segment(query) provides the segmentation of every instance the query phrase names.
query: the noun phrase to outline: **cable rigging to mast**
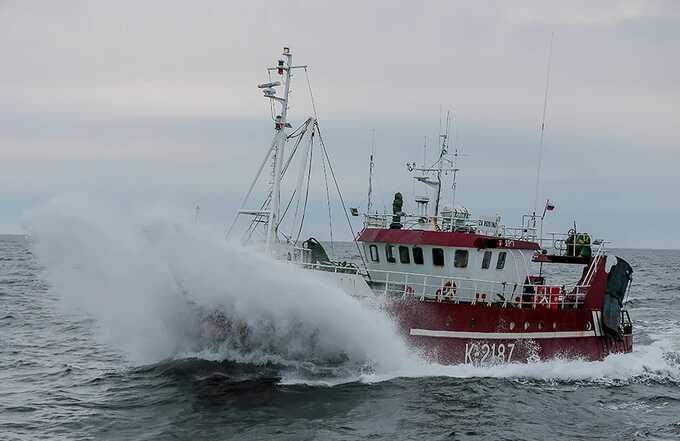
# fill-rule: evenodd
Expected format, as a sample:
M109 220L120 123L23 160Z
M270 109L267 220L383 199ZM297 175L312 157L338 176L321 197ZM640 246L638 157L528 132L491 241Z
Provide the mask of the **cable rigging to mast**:
M542 115L539 140L537 164L535 189L535 193L533 209L533 227L536 228L536 217L539 195L542 160L544 141L545 124L548 102L550 81L554 36L554 32L552 32L550 41L548 61L545 86L544 95Z
M266 226L265 241L265 249L272 253L274 245L281 242L280 237L288 244L295 246L299 243L302 233L309 200L315 144L318 139L321 150L320 162L322 167L328 211L330 240L333 248L333 230L329 183L329 173L346 217L351 234L365 268L365 262L362 250L355 241L356 235L351 224L345 203L318 123L316 106L306 65L296 66L292 65L292 54L288 48L283 48L283 58L272 68L268 68L269 82L258 85L264 96L270 101L274 123L274 137L243 200L235 218L227 232L228 238L241 215L253 216L243 238L248 242L260 225ZM287 113L292 73L296 69L304 69L314 115L289 134L285 133L291 126L288 121ZM271 176L265 198L258 209L246 209L250 197L267 163L271 164ZM299 158L300 170L295 187L284 207L281 200L282 182L295 157ZM288 221L290 228L290 235L283 232L282 223L289 212L293 212L292 221ZM284 143L295 140L290 152L286 157ZM271 81L271 72L276 72L283 81ZM278 97L276 88L283 85L283 97ZM276 106L280 104L280 113L276 112Z

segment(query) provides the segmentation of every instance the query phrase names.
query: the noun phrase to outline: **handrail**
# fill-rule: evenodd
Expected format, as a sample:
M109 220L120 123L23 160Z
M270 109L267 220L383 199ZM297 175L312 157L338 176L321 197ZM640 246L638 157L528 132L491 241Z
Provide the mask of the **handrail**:
M586 284L590 285L591 283L600 259L604 256L604 243L601 243L598 247L594 257L593 258L586 274L583 280Z
M455 213L452 215L442 214L438 216L422 215L416 215L403 213L399 215L400 221L404 227L419 227L430 226L434 229L436 224L442 231L459 231L463 232L470 231L482 231L487 235L498 237L505 237L503 231L507 230L512 231L522 232L522 236L515 234L511 238L533 238L536 234L536 228L518 227L509 227L500 223L500 218L494 218L482 216L473 217L468 213ZM392 221L394 214L382 213L364 214L363 224L367 228L386 228Z
M380 273L391 274L403 276L424 277L430 277L449 280L456 280L470 282L477 282L495 284L507 284L507 281L504 282L484 279L475 279L466 277L456 276L433 275L429 274L387 270L371 269L370 274ZM333 272L337 272L348 273L348 270L354 270L354 273L357 274L367 276L357 267L345 267L334 265L317 264L297 262L289 262L296 265L314 269L327 270L335 270ZM517 285L530 286L541 286L534 284L519 284ZM554 284L561 286L572 286L568 284Z
M573 285L559 284L514 283L468 278L382 270L371 270L371 276L364 274L357 268L318 264L303 264L291 262L309 269L347 274L359 275L365 278L374 290L379 289L383 295L414 296L419 292L419 299L423 301L430 300L459 303L464 302L475 304L479 302L488 304L497 303L517 305L521 307L529 304L535 308L543 304L549 307L557 303L553 300L557 296L560 307L570 306L577 307L582 304L590 284L577 284ZM497 296L502 302L494 300ZM382 274L385 278L377 277ZM539 303L536 299L542 299ZM530 300L524 299L529 296Z

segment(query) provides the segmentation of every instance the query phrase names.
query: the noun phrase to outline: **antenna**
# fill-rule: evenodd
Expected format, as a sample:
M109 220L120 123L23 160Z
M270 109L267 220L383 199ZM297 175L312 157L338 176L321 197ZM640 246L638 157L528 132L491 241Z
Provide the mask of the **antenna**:
M372 179L374 167L374 158L375 136L375 129L372 129L371 150L370 157L369 170L368 193L367 210L367 214L370 214L372 207Z
M536 221L536 214L539 195L540 179L542 164L542 157L544 141L544 133L549 91L552 58L554 37L554 30L551 34L547 71L544 96L543 108L539 142L536 178L535 193L533 213L534 228Z

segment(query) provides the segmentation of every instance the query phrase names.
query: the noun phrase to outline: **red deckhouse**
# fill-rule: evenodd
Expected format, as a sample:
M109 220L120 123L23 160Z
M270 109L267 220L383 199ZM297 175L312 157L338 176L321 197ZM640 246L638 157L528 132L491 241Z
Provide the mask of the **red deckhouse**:
M234 230L240 215L251 218L242 240L260 236L267 252L308 269L318 270L332 282L357 297L380 296L410 343L432 358L447 363L478 363L523 361L563 356L600 359L611 353L632 351L632 325L624 305L632 275L632 268L620 258L608 259L603 240L591 240L590 235L575 228L566 233L543 234L543 219L555 207L547 200L542 214L526 214L517 228L504 225L500 216L475 217L456 201L459 153L457 146L449 147L448 129L440 137L437 157L429 164L406 164L421 188L414 192L414 205L407 207L400 192L396 192L391 213L379 213L371 207L373 154L370 163L368 202L362 230L356 239L365 264L364 269L331 260L319 242L313 239L300 242L309 191L313 158L321 158L328 196L328 175L332 177L339 194L339 187L315 115L288 134L288 103L292 71L308 69L306 65L293 66L291 50L284 48L281 59L269 70L269 80L258 86L271 104L274 127L274 138L228 232ZM286 201L281 198L283 177L297 156L300 168L294 190ZM556 266L581 267L580 275L568 282L548 277ZM253 189L263 175L269 183L264 201L251 208L247 207ZM290 153L286 155L286 143L292 143ZM288 225L283 224L288 212Z

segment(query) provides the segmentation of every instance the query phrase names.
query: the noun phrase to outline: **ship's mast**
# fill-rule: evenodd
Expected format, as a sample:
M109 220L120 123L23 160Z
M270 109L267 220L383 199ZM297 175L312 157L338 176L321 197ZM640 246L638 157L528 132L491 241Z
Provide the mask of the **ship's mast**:
M441 196L442 182L442 174L444 170L444 161L447 151L448 133L440 133L439 137L440 139L440 152L436 174L437 181L436 190L435 204L433 216L438 219L439 213L439 209ZM448 120L448 113L447 118Z
M271 206L267 227L266 247L268 251L272 243L276 241L278 237L278 225L280 218L280 206L281 178L283 163L283 159L285 151L287 120L288 101L290 89L292 59L292 55L288 47L284 47L282 53L286 60L279 60L277 67L278 74L283 76L284 93L281 99L270 97L281 101L281 114L275 118L275 136L273 157L274 165Z
M248 215L254 217L253 223L267 223L266 240L267 251L278 238L278 232L280 220L281 182L287 136L286 129L291 127L287 120L288 102L293 69L307 68L306 65L292 66L292 55L288 47L284 47L282 54L284 58L277 61L276 66L267 69L270 74L274 72L283 78L283 97L276 96L276 87L281 86L281 81L272 81L258 85L265 97L269 99L273 104L272 108L276 107L276 103L280 104L280 113L274 117L274 137L271 145L259 167L257 172L241 204L236 217L227 232L227 237L229 237L237 222L239 215ZM262 208L258 209L249 209L245 208L256 184L262 174L263 170L270 159L272 163L271 190L269 209Z

